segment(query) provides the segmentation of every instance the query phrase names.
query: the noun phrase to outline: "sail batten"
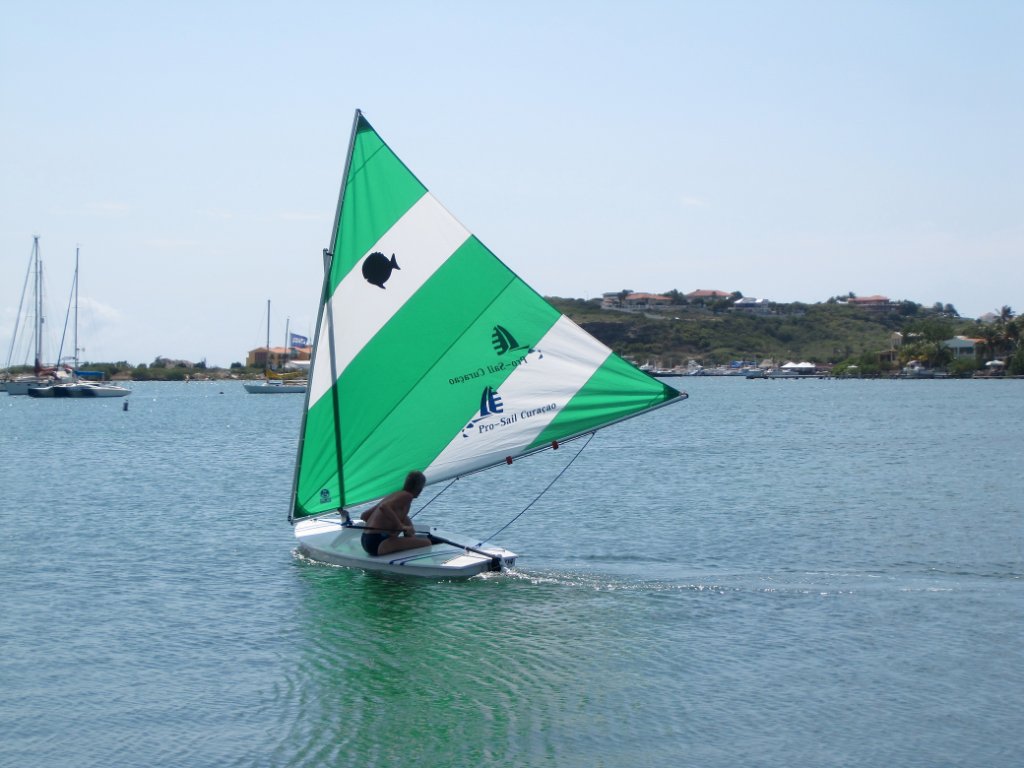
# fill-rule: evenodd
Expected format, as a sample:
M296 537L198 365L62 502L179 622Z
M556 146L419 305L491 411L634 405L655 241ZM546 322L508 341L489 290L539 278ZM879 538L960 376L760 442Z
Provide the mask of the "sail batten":
M301 518L368 501L395 490L410 469L423 469L430 483L463 475L545 448L686 396L628 364L545 301L453 217L390 150L361 114L357 114L330 262L324 285L294 486L292 518Z

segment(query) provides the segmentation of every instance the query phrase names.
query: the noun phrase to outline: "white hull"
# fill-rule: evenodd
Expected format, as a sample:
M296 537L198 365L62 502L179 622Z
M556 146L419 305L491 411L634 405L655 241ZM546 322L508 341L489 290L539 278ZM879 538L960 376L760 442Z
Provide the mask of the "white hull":
M308 390L306 383L277 383L268 382L264 383L252 384L246 383L244 386L247 392L253 394L271 394L294 393L304 393Z
M84 398L105 397L121 397L129 395L132 391L127 388L111 384L98 384L82 382L31 387L28 394L34 397Z
M53 383L52 380L30 378L32 379L21 379L9 380L6 387L8 395L27 396L30 387L35 387L46 386Z
M129 395L131 390L120 386L109 384L83 384L81 383L69 388L68 396L73 397L120 397Z
M300 553L320 562L371 570L435 578L466 578L488 571L514 566L516 554L499 547L487 546L478 547L468 541L463 545L488 553L486 555L449 544L437 544L412 550L401 551L381 556L369 556L360 544L364 524L360 521L346 527L336 518L312 518L295 523L294 530ZM448 534L432 527L417 527L417 532L428 533L452 541L459 541L461 537Z

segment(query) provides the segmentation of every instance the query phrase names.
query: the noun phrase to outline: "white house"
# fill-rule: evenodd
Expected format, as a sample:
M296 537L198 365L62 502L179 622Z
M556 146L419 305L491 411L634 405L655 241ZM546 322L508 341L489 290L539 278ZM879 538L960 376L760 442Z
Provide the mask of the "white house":
M972 358L976 356L980 344L984 341L980 339L969 338L964 336L957 336L942 342L942 346L951 350L955 359Z
M741 297L735 301L732 305L734 309L756 314L766 314L770 312L770 307L771 303L768 299L748 297Z

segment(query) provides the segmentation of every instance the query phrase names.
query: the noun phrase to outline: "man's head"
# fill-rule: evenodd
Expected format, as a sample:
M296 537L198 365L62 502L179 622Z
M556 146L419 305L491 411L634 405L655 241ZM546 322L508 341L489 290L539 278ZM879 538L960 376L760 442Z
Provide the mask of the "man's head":
M405 491L409 492L415 497L419 496L426 484L426 480L425 476L422 472L414 470L408 473L403 487Z

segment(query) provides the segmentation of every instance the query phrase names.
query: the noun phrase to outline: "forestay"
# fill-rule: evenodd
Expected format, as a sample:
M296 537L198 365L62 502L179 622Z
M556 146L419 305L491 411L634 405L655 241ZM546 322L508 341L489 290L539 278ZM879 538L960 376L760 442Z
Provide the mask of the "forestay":
M325 254L325 274L296 471L291 519L302 518L373 500L399 487L408 470L421 469L432 483L498 464L686 396L630 365L559 312L524 283L459 222L424 187L357 111L330 249Z

